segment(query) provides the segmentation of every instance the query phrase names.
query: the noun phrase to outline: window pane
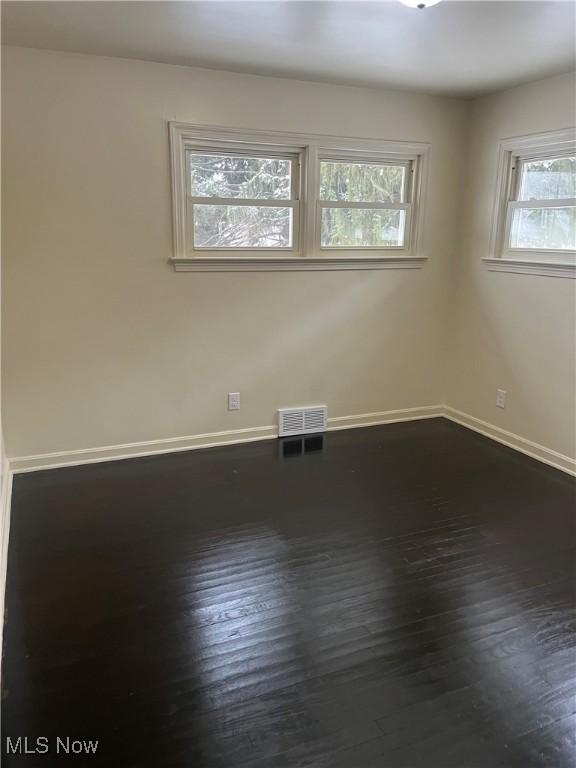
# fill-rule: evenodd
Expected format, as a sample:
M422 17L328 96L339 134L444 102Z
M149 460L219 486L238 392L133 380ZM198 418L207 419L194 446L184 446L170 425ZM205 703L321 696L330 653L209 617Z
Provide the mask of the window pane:
M344 247L357 248L375 246L402 246L404 242L405 210L350 208L323 208L321 224L321 246L326 247Z
M292 246L292 209L285 207L243 206L211 205L197 204L193 206L194 232L194 246L198 248L203 247L217 248L221 247L254 248L284 248Z
M510 244L511 248L541 249L576 250L576 207L567 207L563 208L516 208L513 213Z
M527 162L522 164L522 170L519 200L538 200L576 198L576 157L565 157L563 158L549 159Z
M355 202L403 202L405 167L388 165L352 162L320 161L320 199Z
M291 199L291 161L286 159L238 156L198 154L193 153L190 158L191 166L191 196L255 199Z

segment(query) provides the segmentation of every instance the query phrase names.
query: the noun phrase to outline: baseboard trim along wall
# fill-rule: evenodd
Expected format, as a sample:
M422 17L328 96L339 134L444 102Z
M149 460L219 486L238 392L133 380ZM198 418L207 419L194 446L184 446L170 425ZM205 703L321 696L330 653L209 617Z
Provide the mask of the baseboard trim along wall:
M77 450L57 452L11 458L10 463L10 473L19 473L162 454L278 438L278 430L276 424L249 428L216 432L150 441L145 441ZM576 460L448 406L436 405L328 418L328 431L332 431L439 417L444 417L450 420L567 473L576 475Z
M450 420L511 448L564 472L576 476L576 460L539 444L452 408L444 405L444 416Z
M3 483L0 498L0 610L0 618L2 621L0 628L0 659L2 658L4 619L4 607L6 587L9 533L10 527L10 518L12 491L12 481L13 475L8 460L5 460L2 473ZM1 683L1 665L0 667L0 685Z
M328 431L335 431L345 429L380 425L389 423L393 423L439 417L443 415L443 406L439 405L434 405L380 412L377 412L347 416L328 418Z
M11 458L10 467L13 472L17 473L131 458L234 444L278 438L277 424L243 429L215 432L150 441L145 441L77 450L56 452ZM329 418L328 423L328 431L442 416L444 407L437 405Z
M277 429L274 425L208 433L156 440L49 453L11 458L10 464L12 471L18 473L116 460L157 455L169 453L270 439L277 437Z

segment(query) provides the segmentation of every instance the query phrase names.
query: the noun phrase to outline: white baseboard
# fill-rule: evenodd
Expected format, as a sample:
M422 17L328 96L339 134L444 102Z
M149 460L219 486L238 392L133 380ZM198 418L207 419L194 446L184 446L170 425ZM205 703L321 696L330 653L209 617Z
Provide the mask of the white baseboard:
M13 472L18 473L116 460L149 456L212 447L270 439L277 437L277 426L261 426L257 427L208 433L186 436L105 446L76 450L55 452L11 458L10 465Z
M462 412L448 406L444 406L444 416L450 420L485 436L564 472L576 476L576 460L546 447Z
M328 418L328 431L334 431L346 429L381 425L385 424L416 420L439 417L443 415L443 406L439 405L434 405L380 412L376 412L346 416Z
M18 473L155 455L278 438L278 431L275 425L250 428L216 432L172 438L68 451L55 452L14 458L10 459L10 473ZM439 417L444 417L529 456L570 474L576 475L576 460L448 406L436 405L335 417L328 418L328 431L333 431Z
M0 663L2 658L4 621L4 611L7 571L8 547L10 524L10 518L12 491L12 483L13 475L8 460L5 460L2 470L3 483L0 498L0 619L1 623L0 628ZM0 686L1 684L1 663L0 665Z
M271 425L171 438L76 450L55 452L10 458L10 467L13 473L19 473L109 461L147 456L270 439L278 438L278 429L276 425ZM328 431L436 417L443 415L443 406L437 405L328 418Z

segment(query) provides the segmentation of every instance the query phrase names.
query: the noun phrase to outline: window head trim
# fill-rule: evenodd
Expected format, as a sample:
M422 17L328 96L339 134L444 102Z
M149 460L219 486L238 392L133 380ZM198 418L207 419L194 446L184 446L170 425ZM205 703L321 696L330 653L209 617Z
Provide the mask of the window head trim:
M428 144L275 132L223 128L219 126L202 126L170 122L174 255L171 260L177 271L209 271L212 263L215 271L223 271L228 263L236 269L263 270L268 263L273 270L282 269L281 262L289 269L377 269L401 266L421 267L425 259L422 249L422 199L426 181ZM341 161L352 160L404 166L410 169L405 182L405 203L375 203L363 207L380 208L399 208L406 211L405 238L404 246L344 247L321 248L317 224L319 207L319 158ZM266 204L292 208L294 222L294 238L290 248L191 248L191 205L206 203L212 199L215 204L254 205ZM277 157L293 160L293 191L290 199L265 199L192 197L189 158L192 152L215 153L220 151L224 154Z

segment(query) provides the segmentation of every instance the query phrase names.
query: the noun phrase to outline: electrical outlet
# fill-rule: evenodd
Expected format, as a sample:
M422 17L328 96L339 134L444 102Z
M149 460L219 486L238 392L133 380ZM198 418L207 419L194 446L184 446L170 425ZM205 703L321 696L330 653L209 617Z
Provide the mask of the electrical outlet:
M233 411L240 410L240 392L233 392L228 394L228 410Z
M500 408L505 408L506 400L506 391L505 391L501 389L497 389L496 402L496 406Z

